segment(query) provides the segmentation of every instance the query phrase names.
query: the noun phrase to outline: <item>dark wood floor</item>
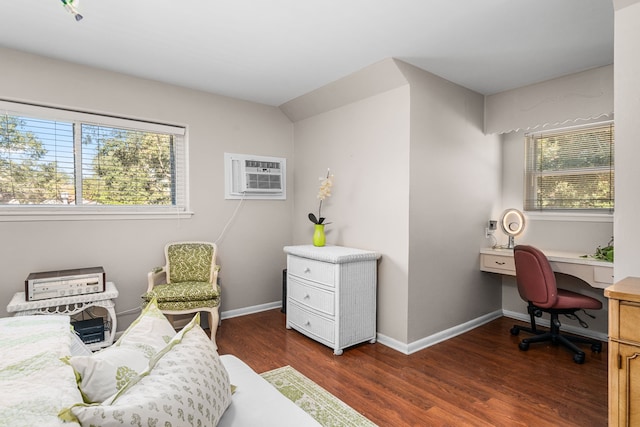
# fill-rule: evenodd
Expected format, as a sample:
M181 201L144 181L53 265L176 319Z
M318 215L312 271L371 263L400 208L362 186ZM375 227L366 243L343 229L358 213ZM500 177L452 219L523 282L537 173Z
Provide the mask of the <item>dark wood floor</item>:
M220 354L235 354L259 373L289 364L380 426L607 426L607 347L605 343L602 353L594 354L587 348L586 362L582 365L575 364L568 350L548 344L532 345L528 352L518 350L518 337L510 336L509 329L515 323L512 319L500 318L464 334L410 355L405 355L380 344L363 344L347 349L342 356L334 356L331 349L285 327L285 316L278 309L224 320L218 330L217 339Z

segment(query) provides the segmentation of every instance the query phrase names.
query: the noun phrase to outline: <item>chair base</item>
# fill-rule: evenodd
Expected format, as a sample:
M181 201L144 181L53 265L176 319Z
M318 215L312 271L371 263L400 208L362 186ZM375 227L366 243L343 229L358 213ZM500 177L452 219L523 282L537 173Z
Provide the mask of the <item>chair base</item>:
M529 307L529 311L531 318L531 323L532 327L527 327L514 325L509 332L513 335L518 335L521 330L534 334L533 337L523 339L519 344L520 351L527 351L531 343L545 342L549 341L555 344L560 344L572 351L574 354L573 359L575 363L582 364L585 360L585 352L580 349L575 343L584 344L590 344L592 352L600 353L602 349L602 343L598 340L568 335L560 334L560 323L558 317L559 314L575 314L576 310L548 310L551 316L550 323L550 330L545 332L537 329L535 322L535 316L541 311L536 307Z

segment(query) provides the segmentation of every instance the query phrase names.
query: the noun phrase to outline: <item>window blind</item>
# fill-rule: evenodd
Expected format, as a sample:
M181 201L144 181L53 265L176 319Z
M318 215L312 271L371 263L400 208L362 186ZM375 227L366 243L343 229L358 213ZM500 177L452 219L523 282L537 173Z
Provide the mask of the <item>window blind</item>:
M150 209L163 208L186 212L187 193L185 128L180 127L122 118L0 101L0 108L5 108L0 114L0 206L24 208L49 206L59 208L88 208L92 206L127 209L136 208Z
M562 210L573 211L614 211L614 126L612 122L595 126L577 127L562 130L526 135L525 193L524 210L534 211Z

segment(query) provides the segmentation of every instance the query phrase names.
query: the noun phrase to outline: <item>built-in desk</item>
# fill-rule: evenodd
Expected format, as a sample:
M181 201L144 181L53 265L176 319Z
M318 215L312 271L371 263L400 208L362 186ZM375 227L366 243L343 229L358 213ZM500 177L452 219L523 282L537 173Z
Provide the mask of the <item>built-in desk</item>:
M613 263L582 257L583 253L562 252L542 249L550 263L552 268L555 272L570 275L579 278L587 283L592 287L604 289L613 283ZM512 249L500 249L484 248L480 250L480 269L484 271L514 276L516 275L514 258Z

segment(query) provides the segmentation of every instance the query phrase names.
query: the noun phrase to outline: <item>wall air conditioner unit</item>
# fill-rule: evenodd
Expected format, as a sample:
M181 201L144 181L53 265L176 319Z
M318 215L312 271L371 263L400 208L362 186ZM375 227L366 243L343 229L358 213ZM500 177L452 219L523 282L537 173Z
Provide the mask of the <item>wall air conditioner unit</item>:
M280 158L241 154L225 153L225 199L275 199L282 200L286 199L286 159Z

